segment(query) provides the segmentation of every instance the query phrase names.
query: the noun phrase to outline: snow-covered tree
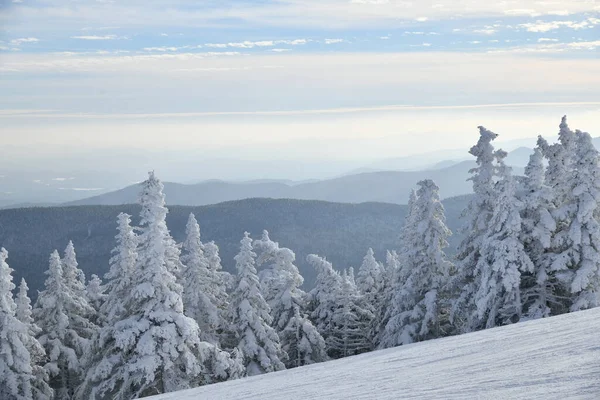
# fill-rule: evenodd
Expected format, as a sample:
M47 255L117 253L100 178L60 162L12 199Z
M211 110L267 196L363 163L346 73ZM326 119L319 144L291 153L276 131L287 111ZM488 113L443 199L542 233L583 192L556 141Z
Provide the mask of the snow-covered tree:
M451 265L443 251L448 245L447 239L451 234L445 223L444 209L440 201L438 187L431 179L418 182L419 188L416 199L411 203L413 208L410 212L414 217L408 229L413 232L410 242L413 247L409 257L406 257L406 277L400 286L396 287L393 299L390 305L392 309L390 319L387 324L380 343L384 347L390 347L435 338L441 336L440 325L440 316L442 305L442 298L441 293L447 282Z
M498 196L495 185L498 174L497 158L505 152L495 152L492 142L499 136L483 127L479 127L480 137L477 144L470 149L469 153L476 157L477 167L470 170L471 175L470 179L473 183L474 196L462 216L469 218L462 231L466 234L460 245L457 257L458 262L456 267L457 271L450 280L449 291L454 297L449 319L456 325L457 332L468 330L472 323L468 319L472 316L475 307L474 298L477 288L475 280L475 270L481 256L481 248L492 217L494 212L495 201Z
M78 390L78 398L96 398L129 399L184 389L226 378L231 361L228 355L209 343L200 342L198 323L183 314L182 287L177 282L174 274L180 271L179 250L170 235L166 223L167 211L162 183L150 172L149 179L143 182L140 200L141 232L138 238L137 258L128 291L124 297L122 310L116 314L116 320L102 329L97 346L101 350L87 374L84 383ZM128 218L123 218L123 226ZM125 254L127 259L132 254Z
M253 247L258 250L260 254L258 258L261 264L266 266L267 275L270 292L273 297L269 303L273 320L273 326L279 336L282 349L289 355L285 363L287 368L295 367L326 360L325 342L310 320L304 314L306 307L306 293L299 288L304 281L297 268L294 264L295 254L289 248L280 248L278 243L271 240L267 231L263 231L262 239L254 241Z
M115 237L117 243L116 247L111 251L113 255L109 262L109 272L104 276L107 281L105 286L106 298L100 309L100 318L104 324L111 325L118 320L126 311L124 307L124 300L130 292L131 288L134 271L137 260L137 253L138 239L131 224L131 216L124 213L120 213L117 218L117 229L118 233Z
M86 288L85 276L82 270L78 268L78 264L74 247L73 242L70 241L65 249L62 261L63 267L63 276L67 286L73 294L73 295L85 297L85 286Z
M363 295L360 294L349 273L345 270L342 275L341 280L341 290L337 290L335 301L336 305L331 320L331 328L330 333L326 340L327 349L329 354L334 358L344 357L359 354L371 350L372 346L372 342L369 335L372 322L374 315L366 303Z
M384 270L382 265L375 259L373 250L369 248L360 267L356 281L357 290L364 296L364 299L369 309L374 315L371 326L369 329L369 338L373 347L375 346L378 326L379 325L378 312L381 306L380 302L383 300L384 284Z
M6 262L8 254L3 247L0 251L0 398L8 400L39 400L51 398L52 392L45 381L43 371L39 371L35 364L44 353L42 348L33 335L33 324L30 313L30 309L21 304L21 316L29 322L24 323L16 317L17 305L14 300L12 292L15 287L12 280L12 270ZM29 303L21 296L21 303Z
M230 309L230 322L238 343L237 348L241 352L248 375L254 375L286 369L282 361L286 359L286 355L281 348L279 338L276 332L271 326L272 318L269 314L270 308L262 295L255 265L256 254L253 250L252 243L249 233L245 232L244 237L241 241L240 252L235 257L237 273L236 287L231 296Z
M311 320L321 335L326 341L332 334L334 329L333 322L333 316L338 306L339 293L342 289L342 278L333 268L332 264L325 259L317 255L312 254L307 256L307 260L315 269L317 274L314 288L310 291L308 295L310 315Z
M551 308L559 303L556 297L558 283L554 272L551 268L547 251L550 247L553 234L556 229L556 224L551 214L553 209L551 188L545 184L545 170L542 151L538 145L534 150L525 169L525 176L522 180L519 196L523 204L521 211L522 224L521 239L525 251L534 265L534 272L522 272L521 277L523 312L523 319L533 319L551 316Z
M386 253L386 263L382 275L382 288L380 294L381 298L378 303L378 307L375 313L375 320L374 325L376 328L373 344L375 348L383 348L382 341L386 326L391 316L392 310L391 306L394 295L395 282L399 280L398 276L400 269L400 265L399 258L395 250L390 252L389 249Z
M28 334L27 340L25 344L30 355L32 367L32 394L34 400L44 400L52 398L53 392L48 383L49 379L48 373L43 367L46 357L44 349L36 338L41 332L41 328L39 328L32 317L33 313L30 299L28 295L29 288L24 278L22 277L15 300L16 307L15 312L15 317L26 326Z
M186 315L195 319L200 328L200 336L202 340L215 344L219 343L217 330L223 325L216 305L218 301L213 290L213 279L208 260L204 253L200 235L200 227L193 213L190 213L186 227L186 239L182 245L183 253L181 260L185 267L182 274L184 311Z
M43 332L39 339L46 352L48 359L44 367L50 375L50 384L54 391L57 399L67 399L72 397L76 388L80 382L89 352L91 340L97 329L95 325L88 320L87 316L93 314L93 310L84 297L73 290L74 285L68 286L63 273L63 266L58 252L54 251L51 255L49 262L48 277L45 282L45 290L39 293L33 313L35 320Z
M588 133L576 130L576 154L575 171L571 185L571 200L565 207L572 206L573 214L568 231L559 231L555 237L557 241L561 241L567 245L566 249L555 258L553 266L555 270L566 271L561 276L568 284L572 296L570 311L577 311L597 307L600 303L600 214L598 210L600 205L600 154L593 145L591 137Z
M99 310L106 299L108 294L105 294L106 288L102 283L102 280L96 275L92 273L91 278L87 284L86 291L86 295L88 300L95 311L95 314L98 314Z
M475 280L477 288L474 299L476 309L470 319L471 324L468 328L472 331L487 328L518 322L521 318L522 306L520 289L521 277L521 272L533 273L534 267L521 241L522 231L522 224L519 212L522 206L515 196L515 184L510 172L510 167L506 166L502 160L505 153L499 157L500 168L499 172L501 180L497 184L497 196L494 206L494 212L480 248L480 254L475 271Z

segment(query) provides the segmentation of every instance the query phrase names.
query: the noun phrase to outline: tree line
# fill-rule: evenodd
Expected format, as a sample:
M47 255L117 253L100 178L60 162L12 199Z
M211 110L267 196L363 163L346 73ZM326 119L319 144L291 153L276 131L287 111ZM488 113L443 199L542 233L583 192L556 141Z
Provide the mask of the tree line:
M132 226L130 214L121 213L117 219L116 244L104 282L94 274L88 282L78 265L74 245L69 242L62 256L56 250L51 254L45 287L32 308L26 283L23 279L15 295L6 249L0 250L0 399L131 399L312 364L371 351L590 308L598 306L600 285L600 157L588 133L570 130L564 117L561 122L558 143L550 144L540 136L523 177L514 177L504 160L507 153L492 146L498 135L480 126L478 143L470 149L478 165L470 171L474 194L464 214L466 235L454 260L445 255L450 235L436 183L424 179L410 195L408 213L395 250L388 251L385 262L378 261L370 248L356 274L353 268L337 271L326 258L309 254L308 261L317 271L316 285L308 292L302 291L303 279L295 265L295 253L272 240L266 230L255 240L246 231L235 259L237 275L223 272L217 244L202 241L196 216L190 214L183 243L176 243L167 228L164 186L152 172L140 188L140 226Z

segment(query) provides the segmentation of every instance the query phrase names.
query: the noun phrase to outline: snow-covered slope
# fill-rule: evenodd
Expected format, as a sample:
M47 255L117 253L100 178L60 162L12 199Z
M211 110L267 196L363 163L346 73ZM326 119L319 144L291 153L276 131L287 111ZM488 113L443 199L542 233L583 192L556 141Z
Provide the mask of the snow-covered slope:
M247 399L275 400L306 399L453 399L600 399L600 309L586 311L449 338L410 345L305 367L153 397L154 400Z

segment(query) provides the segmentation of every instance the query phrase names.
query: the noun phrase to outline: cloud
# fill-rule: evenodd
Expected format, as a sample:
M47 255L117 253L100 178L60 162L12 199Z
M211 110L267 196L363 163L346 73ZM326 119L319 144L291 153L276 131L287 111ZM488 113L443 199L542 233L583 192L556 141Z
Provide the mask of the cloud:
M71 39L88 40L114 40L119 38L116 35L112 34L110 35L105 35L101 36L97 35L91 35L75 36L71 36Z
M11 40L10 43L17 46L22 44L25 43L34 43L39 42L39 39L38 39L34 37L30 37L26 38L20 38Z
M344 39L326 39L325 38L324 43L328 45L331 44L335 44L344 42Z
M538 42L542 43L540 42L558 42L558 39L554 38L539 38L538 41Z
M526 23L518 25L519 27L524 28L529 32L536 33L543 33L559 29L563 27L569 28L575 30L586 29L590 29L600 24L600 19L596 18L589 18L580 22L570 21L538 21L531 23Z

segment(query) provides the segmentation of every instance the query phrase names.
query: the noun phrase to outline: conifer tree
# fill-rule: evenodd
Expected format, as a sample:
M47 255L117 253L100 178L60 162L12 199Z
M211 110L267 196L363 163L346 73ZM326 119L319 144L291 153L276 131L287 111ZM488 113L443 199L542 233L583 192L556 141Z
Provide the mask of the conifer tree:
M551 245L552 237L556 228L556 224L551 214L553 209L551 188L545 184L545 171L542 152L538 145L534 150L525 169L525 176L522 181L520 197L523 204L521 212L522 226L521 239L524 249L534 266L534 271L521 273L521 278L523 309L523 318L533 319L551 316L552 310L559 302L556 296L558 289L558 284L555 273L552 269L547 252Z
M295 255L289 248L280 248L278 243L271 240L267 231L265 230L260 240L255 240L253 245L260 253L258 258L270 273L267 277L272 278L270 283L272 298L269 304L271 308L272 324L280 339L282 349L288 356L285 362L286 367L290 368L327 360L324 340L312 323L304 314L306 307L306 293L300 289L304 280L294 264Z
M376 331L373 344L375 348L386 348L381 342L385 333L385 328L391 316L392 310L392 306L391 308L394 292L395 282L399 280L398 276L400 269L400 263L396 251L386 251L386 264L383 270L382 281L381 299L375 314Z
M379 310L381 306L380 302L383 300L384 284L384 273L383 266L375 259L373 250L369 248L360 267L356 281L356 285L359 293L363 295L366 304L368 308L373 314L372 324L369 329L369 338L372 347L376 347L376 339L379 322Z
M286 354L282 351L277 333L271 326L272 320L269 307L262 295L255 265L256 253L253 253L252 240L246 231L241 242L240 252L235 258L237 271L238 271L235 289L231 296L230 309L230 320L238 342L237 347L243 358L247 373L249 376L285 369L283 362L286 358Z
M56 249L50 257L45 288L39 295L33 313L35 320L43 332L39 339L46 352L48 359L44 367L50 376L50 385L54 390L56 399L71 399L82 378L90 348L91 340L97 329L87 318L93 311L85 298L74 291L75 284L68 285L63 274L63 265ZM70 277L76 277L71 273Z
M90 304L93 308L95 312L93 314L97 316L99 312L102 305L107 298L107 294L105 294L106 287L102 285L102 281L96 274L92 274L90 280L87 285L86 290L86 295L88 300Z
M46 359L46 355L43 347L36 338L41 333L41 329L37 325L32 316L33 312L30 299L28 295L29 288L24 278L22 278L15 301L16 306L15 313L15 317L26 326L28 334L28 339L25 344L30 355L32 367L32 396L34 400L45 400L53 398L53 392L48 383L49 379L49 375L43 367Z
M129 399L179 390L226 379L232 362L229 356L210 344L200 341L198 323L183 314L182 287L176 281L174 273L180 271L179 250L169 233L166 223L167 210L163 190L163 184L150 172L149 179L142 184L141 203L141 225L134 273L130 274L131 283L127 286L122 309L115 314L115 321L102 329L97 347L102 350L95 360L77 394L80 399L94 398ZM121 244L132 239L126 227L129 218L122 216L120 228ZM125 252L123 245L116 255L125 255L114 260L113 266L130 261L132 254Z
M106 299L100 309L100 314L101 318L105 324L110 325L119 320L121 316L125 313L124 300L131 291L134 271L137 260L137 254L138 238L131 224L131 216L125 213L120 213L117 218L117 229L118 233L115 237L117 243L116 247L111 251L113 255L109 262L109 272L104 276L107 281L105 286L107 295Z
M39 400L51 398L52 392L44 381L45 376L37 369L35 362L39 361L38 357L43 354L43 350L32 334L33 323L27 307L23 307L26 300L21 296L21 316L30 323L21 322L16 316L17 305L14 301L12 292L15 287L12 281L12 270L6 262L9 253L2 247L0 253L0 398L8 400Z
M494 211L480 248L480 255L475 270L476 293L474 299L476 309L470 319L470 331L518 322L521 318L522 306L520 289L521 277L521 272L534 272L534 266L526 252L521 241L522 236L520 210L521 206L515 195L515 184L510 172L510 167L506 166L502 160L506 153L498 153L500 166L499 174L501 179L497 184L497 197L494 204Z
M470 170L471 175L470 179L473 183L474 195L463 215L469 219L462 230L466 235L460 245L457 257L458 262L456 267L457 271L449 283L449 291L454 296L450 314L450 320L455 326L457 331L462 332L469 331L474 322L469 319L475 315L473 311L475 307L474 297L477 290L477 284L475 280L475 270L481 256L481 247L491 219L494 212L494 206L497 195L495 184L497 180L498 173L497 158L502 153L495 152L492 142L499 136L483 127L479 127L480 137L477 144L470 149L469 153L476 157L477 167Z
M383 347L390 347L435 338L441 336L440 319L442 304L441 292L447 283L451 265L443 251L448 245L447 239L451 234L445 223L444 209L439 199L439 188L431 179L418 182L419 188L416 198L412 203L412 208L409 212L414 216L407 230L412 232L410 256L405 258L406 262L406 276L401 286L396 287L391 304L391 316L386 326L381 342Z
M185 314L195 320L199 326L201 339L210 343L219 344L218 330L222 324L216 304L218 300L213 291L213 281L207 257L205 256L200 236L200 227L193 213L190 213L186 228L186 239L182 245L183 253L181 260L185 267L182 274L183 280L183 301Z
M317 274L314 288L309 292L308 296L310 316L311 320L321 335L327 343L328 338L333 334L334 328L333 316L338 306L339 293L342 289L342 278L333 268L332 264L324 258L314 254L307 256L307 260L315 269Z
M332 314L330 335L327 338L326 342L328 353L332 358L339 358L359 354L371 350L372 346L369 333L374 316L370 309L366 305L364 298L357 289L349 273L344 269L341 279L341 290L337 291L335 300L336 306Z

